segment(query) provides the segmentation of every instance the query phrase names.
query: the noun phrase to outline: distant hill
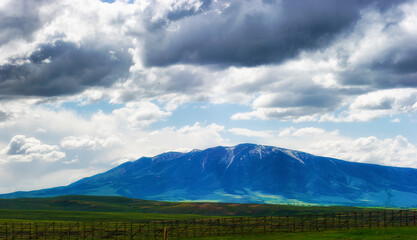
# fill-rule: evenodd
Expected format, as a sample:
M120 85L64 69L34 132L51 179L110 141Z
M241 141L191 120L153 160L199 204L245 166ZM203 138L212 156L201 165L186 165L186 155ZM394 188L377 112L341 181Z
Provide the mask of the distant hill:
M170 152L153 157L143 157L133 162L128 162L106 172L82 179L67 186L27 192L18 192L0 195L0 198L47 197L66 195L87 195L120 196L139 199L171 201L207 201L237 203L264 203L306 205L310 204L331 205L417 207L417 169L392 167L352 162L317 156L302 152L275 147L251 144L242 144L232 147L217 147L204 150L194 150L188 153Z
M54 212L59 211L107 213L130 213L174 214L191 214L201 216L281 216L305 214L322 213L368 210L364 208L337 206L299 206L260 204L213 203L199 202L190 203L182 202L165 202L135 199L119 197L73 195L75 196L63 196L48 198L31 198L9 199L0 199L0 219L5 210L22 210L26 211L35 210L42 213L46 211L50 211ZM9 212L4 215L16 215L16 212ZM23 211L15 211L20 214Z

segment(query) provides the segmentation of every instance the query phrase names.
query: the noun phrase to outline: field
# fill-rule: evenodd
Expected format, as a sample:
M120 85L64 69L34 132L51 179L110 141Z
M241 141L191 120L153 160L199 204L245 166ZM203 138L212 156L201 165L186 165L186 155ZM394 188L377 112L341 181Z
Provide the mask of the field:
M103 238L114 239L162 239L164 230L170 239L196 238L201 239L332 239L399 239L404 238L417 239L417 221L416 212L407 210L374 208L364 208L333 206L298 206L255 204L201 203L181 203L138 200L120 197L64 196L55 198L35 199L0 199L0 225L0 239L99 239Z
M369 229L354 229L347 231L328 231L318 232L296 233L280 233L260 235L243 236L239 236L239 238L233 237L228 236L228 237L204 238L199 238L202 240L209 240L213 239L220 240L233 240L237 239L244 240L332 240L336 239L343 240L373 240L404 239L417 239L417 228L413 227L403 227L401 228L391 228Z
M323 213L328 213L352 211L368 211L370 208L364 208L337 206L296 206L284 205L250 204L216 203L163 202L133 199L121 197L76 196L63 196L61 197L48 198L6 199L0 199L0 209L6 209L0 211L0 219L43 220L58 221L106 221L112 219L115 221L133 221L146 219L150 220L163 219L181 219L200 218L222 216L249 216L253 217L268 216L288 216ZM87 213L94 212L94 214Z

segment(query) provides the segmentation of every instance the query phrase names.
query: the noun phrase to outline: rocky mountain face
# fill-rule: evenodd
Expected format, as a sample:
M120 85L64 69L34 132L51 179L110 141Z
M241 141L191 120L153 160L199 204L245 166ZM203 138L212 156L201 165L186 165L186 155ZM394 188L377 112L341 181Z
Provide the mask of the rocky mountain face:
M392 167L343 161L336 159L317 156L297 151L268 146L249 144L243 144L232 147L217 147L204 150L194 150L187 153L169 152L153 157L143 157L133 162L128 162L106 172L82 179L67 186L27 192L19 192L0 195L0 198L45 197L64 195L89 195L122 196L141 199L173 201L206 201L248 203L307 204L329 204L363 206L378 206L417 207L417 169Z

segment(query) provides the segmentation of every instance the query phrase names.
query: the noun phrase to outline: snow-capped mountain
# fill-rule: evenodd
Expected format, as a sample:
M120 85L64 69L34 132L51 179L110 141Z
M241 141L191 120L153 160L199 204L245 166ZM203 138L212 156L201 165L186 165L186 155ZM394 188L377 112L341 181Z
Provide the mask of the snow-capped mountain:
M64 195L93 195L122 196L142 199L176 201L205 201L251 203L331 204L365 206L386 206L417 207L417 169L392 167L343 161L331 158L316 156L302 152L274 147L251 144L242 144L232 147L217 147L204 150L194 150L187 153L169 152L153 157L143 157L133 162L128 162L106 172L82 179L72 184L62 187L26 192L19 192L0 195L0 198L41 197Z

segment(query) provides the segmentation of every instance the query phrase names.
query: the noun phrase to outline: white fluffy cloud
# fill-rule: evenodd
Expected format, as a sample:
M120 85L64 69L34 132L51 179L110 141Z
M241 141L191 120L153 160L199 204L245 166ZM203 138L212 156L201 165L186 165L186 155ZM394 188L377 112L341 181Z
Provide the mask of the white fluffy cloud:
M417 146L409 142L408 139L400 135L393 138L388 138L380 139L374 136L356 138L358 139L343 136L337 131L328 132L323 129L310 127L308 128L289 128L283 129L279 134L279 138L270 142L276 145L292 149L296 149L321 156L332 157L344 160L351 161L401 167L412 167L417 168L417 161L415 157L417 154Z
M144 143L148 146L152 146L151 149L161 149L161 145L165 151L189 151L195 148L203 149L210 146L227 145L228 141L222 137L222 132L225 130L223 125L214 124L204 125L198 122L193 125L186 126L179 128L170 127L159 129L161 130L152 131L146 138L142 139Z
M319 135L325 133L325 130L319 128L311 127L302 128L298 129L291 127L292 128L287 128L281 131L279 134L280 137L294 136L295 137L306 137L314 135ZM333 132L336 133L338 132Z
M313 152L326 152L326 155L352 161L370 163L400 167L412 167L417 168L417 162L415 159L417 152L417 146L411 143L407 139L400 135L399 135L394 138L379 139L373 136L369 137L365 137L348 141L344 140L334 141L324 141L309 145Z
M66 148L72 149L83 148L95 150L102 148L108 147L115 144L121 144L122 142L121 140L115 137L101 138L84 135L79 137L73 136L69 136L62 139L60 143L61 147Z
M31 137L27 137L23 135L15 135L10 141L7 147L0 151L0 159L3 159L2 162L31 162L35 160L39 161L54 162L65 158L66 154L60 150L58 146L45 144L39 140L35 138Z
M131 102L126 104L126 107L114 110L113 115L120 121L128 121L130 128L141 127L145 127L152 123L165 117L171 115L171 113L163 111L156 105L150 102Z
M323 121L345 121L349 122L356 121L370 121L380 117L404 113L411 113L417 111L417 89L405 88L407 89L395 89L383 90L372 92L359 96L353 100L348 109L342 112L337 116L323 115L320 120Z
M230 128L232 129L228 129L228 131L236 135L246 136L249 137L253 137L268 138L273 136L273 134L269 131L258 131L242 128Z

